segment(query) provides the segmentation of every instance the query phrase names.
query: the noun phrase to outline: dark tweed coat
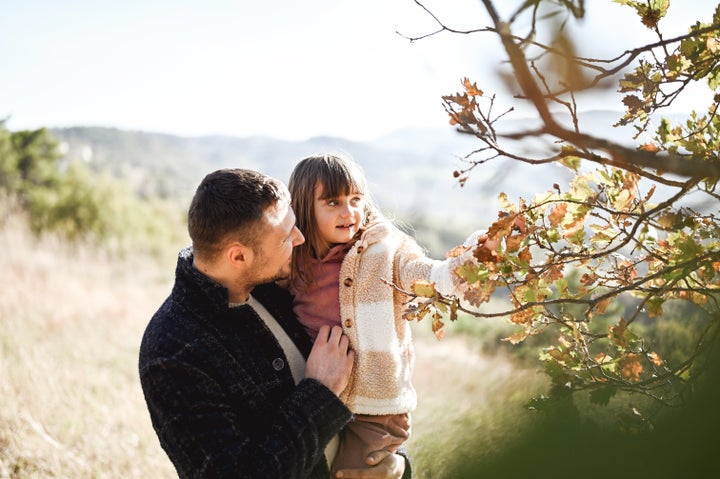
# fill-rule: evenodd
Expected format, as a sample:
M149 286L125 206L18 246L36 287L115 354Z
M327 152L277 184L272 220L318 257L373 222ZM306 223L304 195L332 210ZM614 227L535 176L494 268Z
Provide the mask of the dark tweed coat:
M181 478L328 478L329 474L323 451L328 442L353 417L346 406L328 389L315 380L304 379L296 387L281 346L249 305L229 309L227 290L192 267L192 251L185 249L179 255L174 288L170 295L148 324L140 347L139 370L141 383L155 431ZM306 356L312 345L292 314L290 296L284 289L272 284L257 287L252 294L278 321Z

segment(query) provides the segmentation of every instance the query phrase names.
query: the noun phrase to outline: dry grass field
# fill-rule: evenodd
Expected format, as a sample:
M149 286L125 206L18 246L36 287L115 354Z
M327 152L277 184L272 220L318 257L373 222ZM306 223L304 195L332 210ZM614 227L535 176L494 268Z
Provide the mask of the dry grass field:
M137 351L145 323L169 291L175 264L142 255L119 257L90 246L70 246L54 238L36 239L19 219L11 218L0 224L0 268L4 275L0 292L0 478L169 478L177 476L153 433L137 377ZM543 383L537 372L516 370L505 357L481 355L475 343L450 334L439 343L427 330L430 324L415 325L418 357L415 379L421 401L413 421L413 437L408 444L418 478L442 478L448 462L493 453L519 432L525 414L520 405ZM464 446L468 433L483 447L470 449Z
M0 290L0 478L86 478L168 478L176 476L171 465L160 448L149 421L137 376L137 350L145 323L166 293L171 278L148 258L127 257L120 259L91 247L71 247L53 238L35 239L20 222L11 218L0 230L0 268L3 272L3 284Z

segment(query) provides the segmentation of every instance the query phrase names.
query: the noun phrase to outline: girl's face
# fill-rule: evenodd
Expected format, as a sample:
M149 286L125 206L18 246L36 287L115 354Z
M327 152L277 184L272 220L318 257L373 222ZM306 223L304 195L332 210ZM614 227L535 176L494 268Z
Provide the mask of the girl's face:
M314 214L321 239L330 246L351 241L357 232L361 229L364 217L365 201L364 196L358 192L331 198L325 198L324 189L321 183L317 183L314 192ZM321 258L327 251L317 252Z

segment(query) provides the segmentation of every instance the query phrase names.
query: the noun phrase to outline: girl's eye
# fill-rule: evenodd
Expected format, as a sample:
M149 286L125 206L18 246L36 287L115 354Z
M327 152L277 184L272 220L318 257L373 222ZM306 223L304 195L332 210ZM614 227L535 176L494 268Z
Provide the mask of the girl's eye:
M352 204L355 206L356 206L361 203L362 199L362 197L358 197L353 197L351 200Z
M337 200L333 199L329 200L328 199L327 204L330 206L336 206L337 204Z

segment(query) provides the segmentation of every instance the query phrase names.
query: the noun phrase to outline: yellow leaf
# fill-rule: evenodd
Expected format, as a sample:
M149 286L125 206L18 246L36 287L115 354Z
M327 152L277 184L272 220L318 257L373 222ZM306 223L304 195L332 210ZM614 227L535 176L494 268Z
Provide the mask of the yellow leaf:
M435 283L423 280L416 280L412 286L412 290L415 295L420 297L431 298L436 295L435 288Z

